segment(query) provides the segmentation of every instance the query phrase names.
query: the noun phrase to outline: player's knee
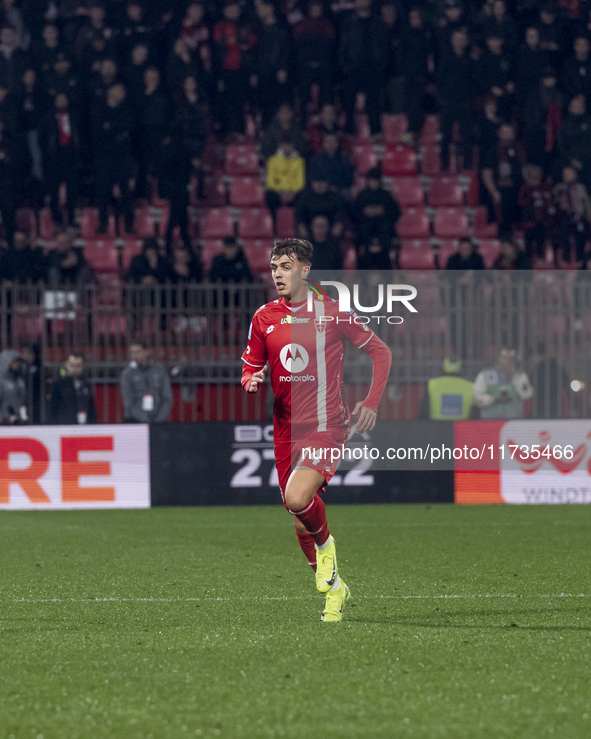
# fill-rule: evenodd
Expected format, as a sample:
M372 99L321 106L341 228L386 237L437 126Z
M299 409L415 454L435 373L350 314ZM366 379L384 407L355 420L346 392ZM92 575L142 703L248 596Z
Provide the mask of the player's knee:
M290 512L299 512L306 508L310 502L310 498L306 491L288 486L284 496L285 506Z

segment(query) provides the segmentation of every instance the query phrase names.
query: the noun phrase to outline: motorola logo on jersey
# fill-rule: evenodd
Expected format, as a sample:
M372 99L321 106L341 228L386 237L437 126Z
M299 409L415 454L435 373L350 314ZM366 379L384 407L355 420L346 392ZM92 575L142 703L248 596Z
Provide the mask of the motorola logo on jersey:
M300 373L305 370L309 362L309 356L307 351L302 345L295 343L291 343L284 346L280 352L280 360L283 366L288 372L296 374Z

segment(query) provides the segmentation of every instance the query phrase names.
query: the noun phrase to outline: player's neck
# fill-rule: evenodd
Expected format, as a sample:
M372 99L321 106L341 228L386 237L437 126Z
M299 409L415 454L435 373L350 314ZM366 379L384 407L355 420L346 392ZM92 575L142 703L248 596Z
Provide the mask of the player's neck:
M306 302L308 293L308 289L307 286L303 285L293 294L285 297L284 298L285 303L292 305Z

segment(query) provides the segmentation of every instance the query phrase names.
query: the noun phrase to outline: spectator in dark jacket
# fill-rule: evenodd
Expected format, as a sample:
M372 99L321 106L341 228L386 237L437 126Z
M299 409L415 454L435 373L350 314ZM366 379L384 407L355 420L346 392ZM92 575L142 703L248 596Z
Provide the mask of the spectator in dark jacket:
M484 270L485 266L481 255L476 252L471 238L463 238L459 240L457 251L448 258L445 269L453 271L462 270Z
M340 239L336 238L330 234L330 224L327 217L323 215L317 215L312 220L310 229L311 233L310 241L314 249L313 253L312 270L343 270L343 254Z
M2 253L0 257L0 280L4 286L9 287L14 285L37 284L44 276L44 258L40 249L31 247L29 236L21 231L15 231L12 247Z
M226 284L252 282L252 274L245 255L234 236L226 236L223 242L222 253L213 258L210 274L210 279L211 283L222 283Z
M388 61L389 46L386 26L381 19L372 15L372 0L355 0L355 12L344 20L341 29L339 56L340 65L343 75L343 105L347 116L346 131L353 134L355 130L354 111L357 92L363 91L366 96L366 109L372 135L378 135L381 129L382 93Z
M15 230L15 196L14 192L16 157L15 148L15 144L10 134L4 130L4 123L0 118L0 212L2 216L2 221L6 238L9 242L11 241Z
M345 155L340 147L339 136L335 133L325 133L323 140L323 151L312 156L309 162L310 171L321 170L325 172L328 179L330 188L340 193L344 197L349 198L350 194L350 189L353 183L354 167L347 155Z
M332 101L333 94L334 74L336 51L336 34L334 26L329 19L325 17L323 0L309 0L307 4L307 17L294 25L293 32L297 74L298 91L303 110L310 99L312 85L317 84L319 89L319 106Z
M163 285L167 280L169 273L168 265L165 258L160 255L157 241L153 238L145 238L142 248L142 253L133 257L131 261L127 276L128 281L136 285L149 286Z
M0 77L8 86L13 87L17 85L29 65L29 61L27 53L19 47L18 38L14 29L10 24L4 23L0 28Z
M93 390L84 375L84 358L82 354L71 353L60 371L60 377L52 386L48 412L48 423L53 424L69 424L73 425L96 424L98 420L93 394Z
M54 99L53 108L46 115L41 127L40 135L42 148L44 155L44 163L53 219L55 223L64 225L63 220L63 214L59 206L59 192L63 182L66 186L66 207L69 227L75 224L75 209L78 192L80 161L80 136L77 118L70 105L70 101L65 93L58 93Z
M295 224L296 232L300 238L309 238L312 220L318 215L324 215L330 221L330 232L333 237L339 238L343 236L346 217L346 203L340 194L330 190L327 175L321 170L309 172L309 184L297 197L295 203Z
M449 148L452 138L453 125L458 120L462 142L463 166L467 169L471 168L473 151L473 110L476 93L475 63L469 56L467 34L462 31L454 31L451 37L451 53L445 53L437 73L437 84L441 107L440 127L442 136L441 143L441 168L446 171L449 167Z
M133 112L126 100L126 90L122 84L117 84L108 89L106 103L94 116L94 130L97 198L100 222L98 232L106 234L107 228L108 207L113 193L113 189L116 184L120 192L120 205L124 218L127 233L133 233L133 215L130 185L133 169L133 162L131 144L131 134L134 128L134 119Z
M227 0L223 9L224 18L216 23L213 30L212 59L217 81L217 109L222 136L234 133L245 133L245 106L248 94L248 82L252 66L252 49L256 42L256 38L247 24L241 20L242 10L238 0Z
M54 289L65 285L78 286L87 283L90 277L90 271L81 251L74 248L72 234L65 232L58 234L56 247L50 253L47 262L48 283Z
M137 197L148 197L148 180L154 173L158 152L166 135L170 119L170 113L168 99L161 86L160 73L156 67L149 67L144 74L144 91L138 100L135 156L139 164L135 193Z
M357 233L360 246L368 246L373 239L377 239L389 249L396 234L396 222L400 219L401 211L396 200L382 187L381 174L379 168L373 168L368 171L366 177L366 186L357 196L354 202L354 215Z
M542 70L548 66L548 54L540 48L540 38L538 28L531 26L526 29L524 43L515 51L514 60L516 91L516 101L519 105L523 106L532 89L536 89L541 78Z
M545 167L555 148L562 116L562 108L563 96L557 86L557 78L555 70L548 66L541 70L540 79L528 92L525 96L522 109L523 127L523 139L528 161L534 164Z
M510 234L519 216L518 195L522 182L522 167L524 163L524 155L522 149L516 140L515 128L509 124L502 124L499 129L496 147L482 153L482 181L489 197L491 209L499 223L499 231L505 235Z
M413 142L417 137L422 127L424 119L424 106L427 84L433 68L435 47L433 35L430 29L426 26L422 10L418 8L412 8L408 16L408 25L402 32L398 52L397 67L404 80L404 103L408 119L408 130Z
M571 98L579 95L585 96L587 103L591 102L591 73L590 42L588 38L584 36L577 36L574 40L573 45L574 55L568 58L562 65L560 78L562 90L566 93L567 98Z
M276 111L274 118L265 130L261 146L261 152L264 158L268 158L274 155L281 144L285 135L289 134L290 138L294 145L295 150L304 157L306 150L306 145L302 129L300 125L294 118L294 114L293 107L288 103L282 103Z
M260 23L255 31L257 41L254 51L254 73L251 77L251 84L257 89L259 106L261 111L263 127L269 123L280 104L289 100L290 96L289 81L290 59L290 41L288 29L279 22L273 0L261 0L256 6L256 12Z
M569 102L568 109L568 114L563 121L558 136L558 145L562 166L571 166L579 173L579 177L588 190L591 190L591 119L588 115L584 96L578 95Z

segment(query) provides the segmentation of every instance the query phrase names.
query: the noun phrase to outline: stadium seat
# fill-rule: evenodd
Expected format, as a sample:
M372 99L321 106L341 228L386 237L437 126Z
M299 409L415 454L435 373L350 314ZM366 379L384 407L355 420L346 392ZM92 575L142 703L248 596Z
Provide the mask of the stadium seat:
M403 240L399 254L399 262L401 269L422 270L430 270L436 268L434 253L428 240Z
M244 209L240 216L238 227L238 234L243 239L273 239L273 222L270 212L265 208Z
M97 208L87 207L82 210L80 225L81 237L84 239L91 239L96 238L99 225L99 213ZM113 214L108 215L107 234L103 234L104 238L115 238L116 234L115 219Z
M392 178L391 190L392 194L402 208L411 207L424 206L424 192L419 178L415 176L411 177L396 177Z
M243 249L249 265L252 272L268 272L270 269L270 254L272 246L272 242L268 239L246 239L243 243Z
M36 238L37 234L37 223L35 213L32 208L20 208L16 210L15 218L17 230L24 232L32 239Z
M86 241L84 248L84 256L88 262L96 272L105 273L117 273L119 268L118 257L118 253L113 240L95 239Z
M226 150L226 154L224 170L227 175L239 175L259 175L259 166L257 150L255 144L229 144Z
M150 206L146 206L142 206L135 209L134 218L134 230L136 235L140 238L155 237L155 226Z
M204 190L202 200L199 196L198 182L197 178L192 178L190 182L190 204L197 207L205 205L209 207L224 207L227 203L227 196L226 187L224 183L224 173L220 170L216 170L204 177L203 190Z
M220 238L234 234L234 222L227 208L223 207L221 208L211 208L206 211L205 217L201 223L200 236L205 239Z
M387 143L400 143L402 136L408 131L408 120L406 114L382 114L381 119L382 132Z
M387 176L412 175L416 174L416 156L415 151L411 147L400 144L386 145L386 150L382 164L382 175Z
M211 268L213 258L222 253L223 239L204 239L201 244L201 259L203 264L203 268L208 272Z
M436 115L428 115L425 119L419 138L419 146L425 146L432 145L437 143L439 139L439 117Z
M489 240L481 240L478 245L477 250L482 257L486 268L488 269L492 269L494 263L500 252L500 242L494 238Z
M498 229L498 224L495 222L488 223L488 212L486 206L480 206L476 208L473 229L474 237L478 239L494 239L497 237Z
M276 213L276 225L275 232L277 237L282 238L288 238L294 236L294 209L289 207L280 207Z
M125 271L129 269L130 264L133 257L141 253L142 249L142 241L137 239L127 239L124 241L123 254L123 270Z
M356 143L351 146L351 155L357 172L364 176L368 170L378 165L378 160L376 155L373 150L373 146L370 142L365 143Z
M446 239L460 238L469 235L468 228L468 220L463 208L439 208L435 210L434 227L434 231L435 235L441 238Z
M234 177L230 187L229 204L235 207L256 206L263 206L265 203L265 191L262 183L259 177Z
M439 245L438 252L438 261L440 269L445 269L448 261L449 257L456 253L458 245L458 240L442 240Z
M402 239L425 239L430 237L430 225L427 213L425 208L407 208L402 213L401 217L396 225L397 235Z
M432 179L428 197L428 205L435 208L440 207L461 207L464 203L463 191L457 177L438 177Z
M41 239L50 240L55 237L55 225L53 221L50 208L46 207L47 208L42 208L39 214L39 235Z
M439 175L441 171L440 152L440 147L435 145L431 145L429 146L425 146L422 150L420 160L420 166L421 174L428 176L434 176Z

